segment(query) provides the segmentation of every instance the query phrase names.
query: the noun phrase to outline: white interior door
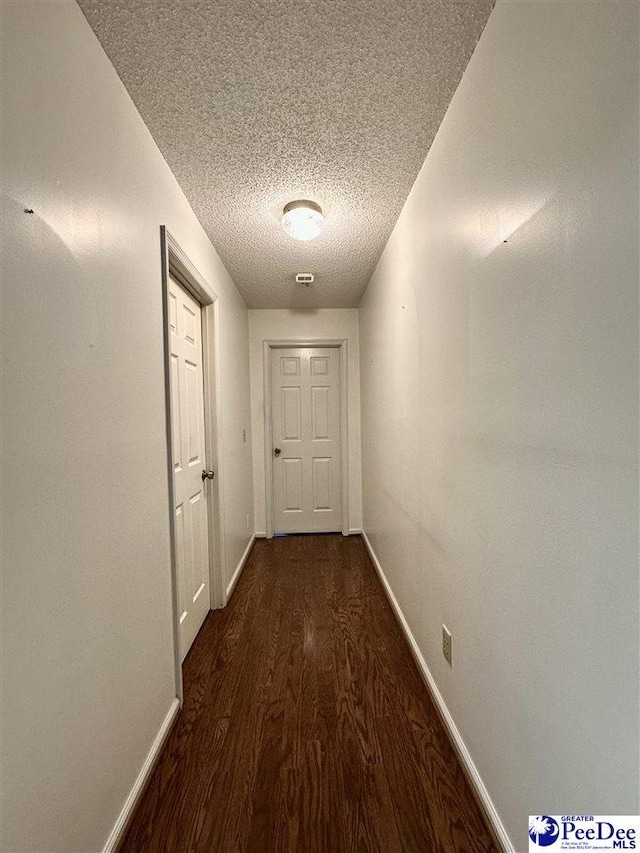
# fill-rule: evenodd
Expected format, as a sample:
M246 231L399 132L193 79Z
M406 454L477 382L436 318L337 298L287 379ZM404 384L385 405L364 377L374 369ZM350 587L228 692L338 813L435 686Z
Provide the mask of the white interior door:
M171 361L171 397L177 586L178 592L178 616L180 628L180 656L183 661L210 608L207 495L208 479L203 480L202 473L205 468L202 335L201 307L173 277L169 278L169 308L168 315Z
M275 532L293 533L342 531L341 440L340 417L340 350L335 347L295 347L286 349L274 348L272 352L272 447L274 527Z

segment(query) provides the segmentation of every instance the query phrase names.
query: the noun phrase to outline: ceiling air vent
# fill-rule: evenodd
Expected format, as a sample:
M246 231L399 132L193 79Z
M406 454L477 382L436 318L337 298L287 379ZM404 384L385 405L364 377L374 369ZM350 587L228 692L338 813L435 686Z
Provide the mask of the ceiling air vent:
M299 273L295 275L295 279L296 283L305 285L306 286L310 286L314 281L314 275L311 273Z

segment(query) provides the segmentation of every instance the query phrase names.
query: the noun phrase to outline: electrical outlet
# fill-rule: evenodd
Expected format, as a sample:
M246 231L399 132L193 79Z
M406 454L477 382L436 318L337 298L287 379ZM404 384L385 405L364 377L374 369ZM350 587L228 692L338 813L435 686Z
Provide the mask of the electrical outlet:
M251 514L247 513L246 518L246 528L248 531L250 524L250 515Z
M451 667L452 663L452 636L444 623L442 626L442 647L443 655Z

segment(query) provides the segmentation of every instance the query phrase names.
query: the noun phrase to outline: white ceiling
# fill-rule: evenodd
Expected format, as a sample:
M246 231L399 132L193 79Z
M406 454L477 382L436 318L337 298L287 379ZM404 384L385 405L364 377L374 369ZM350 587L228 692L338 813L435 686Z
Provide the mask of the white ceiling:
M128 90L159 147L249 307L356 307L380 256L494 4L493 0L212 0L78 0L81 7ZM305 243L295 241L280 228L281 210L288 201L307 197L322 205L326 227L318 239ZM294 283L295 272L314 272L317 280L309 289Z

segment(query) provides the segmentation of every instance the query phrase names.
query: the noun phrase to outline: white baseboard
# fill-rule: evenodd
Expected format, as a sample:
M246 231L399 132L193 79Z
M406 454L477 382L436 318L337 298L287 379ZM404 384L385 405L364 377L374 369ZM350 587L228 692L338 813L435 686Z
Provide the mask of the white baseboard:
M361 535L363 531L359 528L348 528L348 536L355 535ZM259 531L255 533L255 539L262 538L267 538L267 532Z
M144 789L180 707L180 701L176 697L172 703L140 771L103 849L103 853L114 853L123 835L131 816Z
M256 537L254 533L251 537L235 570L233 576L226 589L226 599L228 604L228 602L239 579Z
M499 843L505 853L517 853L509 837L482 779L440 692L405 618L398 602L387 580L381 565L367 536L366 531L362 531L363 540L375 568L400 626L406 638L415 661L430 693L435 702L448 731L449 736L472 786Z

